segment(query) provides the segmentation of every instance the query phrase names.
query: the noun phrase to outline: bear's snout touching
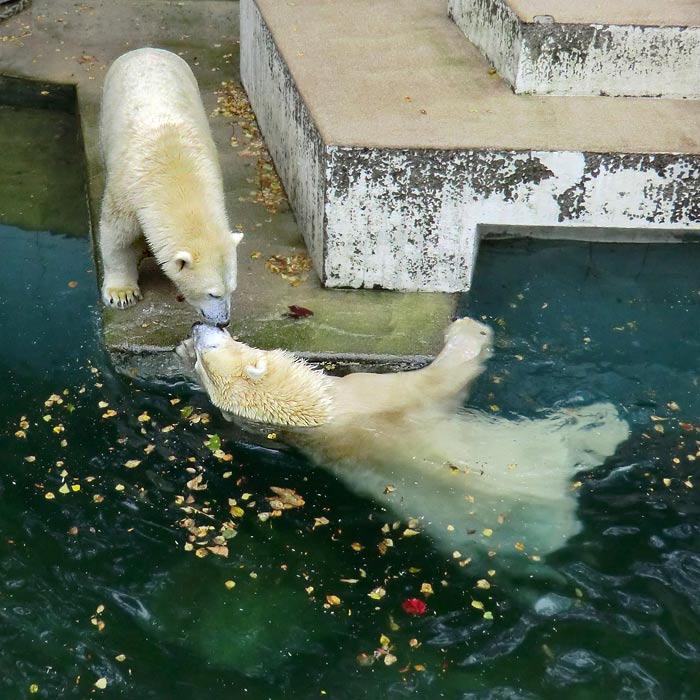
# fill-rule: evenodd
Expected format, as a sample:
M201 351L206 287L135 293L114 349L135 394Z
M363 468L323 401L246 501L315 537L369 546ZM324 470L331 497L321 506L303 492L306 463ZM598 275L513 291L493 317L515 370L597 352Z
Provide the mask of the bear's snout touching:
M194 349L198 354L204 351L218 348L230 338L229 333L219 326L214 326L201 322L195 322L192 327L192 340L194 345Z
M203 319L206 323L220 328L224 328L230 324L230 295L225 295L216 297L210 295L206 298L193 304L200 314Z

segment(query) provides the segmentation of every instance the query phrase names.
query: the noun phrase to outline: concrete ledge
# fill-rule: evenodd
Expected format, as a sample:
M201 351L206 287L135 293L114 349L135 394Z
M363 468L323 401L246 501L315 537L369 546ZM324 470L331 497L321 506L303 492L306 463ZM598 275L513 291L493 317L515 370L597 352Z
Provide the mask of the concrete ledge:
M612 3L627 8L623 13L619 7L610 11L599 3L588 0L566 3L549 0L448 0L449 14L468 39L480 49L516 93L556 95L604 95L700 99L700 19L697 8L687 4L667 10L665 2L655 11L646 0L634 3Z
M290 197L319 275L326 286L451 292L469 289L482 226L526 226L577 230L582 227L597 230L597 240L607 240L610 229L644 230L636 237L657 240L657 231L700 232L700 143L681 119L687 112L700 116L700 104L659 100L651 110L649 101L517 97L488 75L488 66L431 0L404 2L399 13L389 1L359 2L342 9L314 0L293 8L266 0L241 0L242 79ZM397 45L385 56L385 37ZM372 26L362 21L372 10Z

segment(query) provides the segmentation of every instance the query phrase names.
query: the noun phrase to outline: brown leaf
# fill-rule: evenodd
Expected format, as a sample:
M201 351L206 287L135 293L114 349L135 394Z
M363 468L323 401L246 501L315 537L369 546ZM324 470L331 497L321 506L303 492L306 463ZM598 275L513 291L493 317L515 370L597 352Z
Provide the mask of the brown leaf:
M306 317L313 316L313 312L307 308L295 305L288 306L289 311L283 316L294 320Z

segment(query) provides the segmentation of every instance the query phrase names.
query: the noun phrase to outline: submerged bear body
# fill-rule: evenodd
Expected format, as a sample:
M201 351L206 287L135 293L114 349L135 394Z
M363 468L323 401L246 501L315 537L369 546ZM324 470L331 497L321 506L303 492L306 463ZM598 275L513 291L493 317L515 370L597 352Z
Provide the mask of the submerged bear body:
M463 407L470 385L480 375L491 352L491 329L470 319L460 319L447 330L445 348L431 364L420 370L390 374L351 374L341 378L327 376L287 355L279 356L239 344L221 329L196 327L190 347L196 360L195 371L214 404L230 417L243 416L274 424L278 435L310 456L317 464L333 472L352 490L384 504L402 518L415 520L445 553L471 557L488 550L537 559L561 546L580 529L571 482L576 471L601 465L628 435L628 426L611 403L601 403L544 413L538 418L506 419ZM314 395L313 406L322 405L322 413L312 422L305 422L307 408L300 404L301 417L285 419L285 425L271 420L262 408L276 392L277 381L271 367L287 377L286 396L295 394L289 387L296 382L297 394Z

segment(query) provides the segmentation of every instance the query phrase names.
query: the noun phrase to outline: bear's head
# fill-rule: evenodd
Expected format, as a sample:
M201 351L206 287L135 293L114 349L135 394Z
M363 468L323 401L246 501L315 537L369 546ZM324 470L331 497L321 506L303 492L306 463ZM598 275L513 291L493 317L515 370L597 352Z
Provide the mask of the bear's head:
M162 265L167 275L176 285L183 298L197 310L206 323L222 327L228 325L230 318L231 296L237 285L237 247L243 237L242 232L227 233L215 237L206 235L191 239L197 242L187 248L174 251Z
M285 427L312 427L328 423L332 417L333 392L331 378L290 353L282 350L263 351L234 340L226 330L198 322L192 328L192 340L183 344L179 354L194 361L194 371L213 404L226 414L274 426Z

